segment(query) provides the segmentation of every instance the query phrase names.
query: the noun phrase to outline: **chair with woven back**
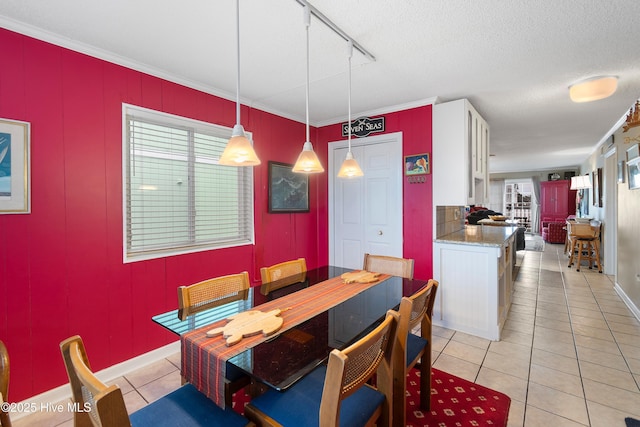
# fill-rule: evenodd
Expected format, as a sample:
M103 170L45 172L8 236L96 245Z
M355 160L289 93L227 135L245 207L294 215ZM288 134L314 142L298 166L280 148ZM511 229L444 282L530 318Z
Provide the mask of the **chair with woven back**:
M190 315L230 302L248 298L250 284L248 272L245 272L212 278L191 285L178 287L178 294L179 316L181 320L184 320Z
M414 267L414 260L410 259L390 256L378 255L372 255L366 252L364 255L363 269L372 272L388 274L395 276L399 276L404 278L413 279Z
M320 366L283 392L272 389L253 399L245 408L245 415L259 426L319 426L326 427L343 426L388 426L391 422L392 392L392 356L399 315L390 309L384 321L368 334L343 350L332 349L327 365ZM377 380L377 389L367 383L375 373Z
M212 278L187 286L178 286L178 300L179 310L178 314L181 320L185 320L190 315L234 301L247 299L250 286L248 271L240 273ZM225 404L231 407L234 394L251 383L250 377L236 369L228 369L225 384Z
M400 318L397 335L396 344L397 348L394 352L393 370L394 374L394 389L393 426L404 426L406 414L406 381L409 370L415 367L419 361L420 377L420 408L425 411L430 410L431 380L432 318L433 308L439 282L431 278L425 286L409 297L403 297L400 304L399 311ZM411 333L420 325L420 336Z
M76 407L83 410L74 411L74 427L111 427L144 426L164 427L175 426L241 426L252 425L248 420L230 408L222 409L191 385L187 384L129 415L126 408L121 390L116 384L108 386L98 379L91 370L83 341L79 336L73 336L63 341L60 346L72 391L72 397Z
M8 394L8 388L10 372L10 367L8 351L4 343L0 340L0 427L11 427L11 421L9 416L9 412L2 403L6 401Z
M304 275L307 271L307 267L305 258L299 258L297 259L283 262L260 269L262 284L261 292L266 295L275 290L303 281L305 279Z

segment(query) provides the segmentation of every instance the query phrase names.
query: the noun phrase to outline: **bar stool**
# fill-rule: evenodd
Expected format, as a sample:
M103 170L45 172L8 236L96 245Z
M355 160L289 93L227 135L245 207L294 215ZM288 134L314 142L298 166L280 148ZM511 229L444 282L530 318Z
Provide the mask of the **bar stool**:
M580 271L581 261L589 261L589 269L593 269L594 261L597 266L600 273L602 273L602 268L600 260L599 244L600 230L600 225L599 221L595 221L590 224L582 224L578 223L570 225L570 236L569 240L571 244L570 257L568 267L572 266L577 255L577 260L576 271Z

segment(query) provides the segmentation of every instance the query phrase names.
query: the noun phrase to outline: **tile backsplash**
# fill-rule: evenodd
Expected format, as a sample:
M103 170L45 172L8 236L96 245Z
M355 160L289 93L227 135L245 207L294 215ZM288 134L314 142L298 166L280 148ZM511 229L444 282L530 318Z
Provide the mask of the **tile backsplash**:
M436 238L464 229L465 225L465 206L436 206Z

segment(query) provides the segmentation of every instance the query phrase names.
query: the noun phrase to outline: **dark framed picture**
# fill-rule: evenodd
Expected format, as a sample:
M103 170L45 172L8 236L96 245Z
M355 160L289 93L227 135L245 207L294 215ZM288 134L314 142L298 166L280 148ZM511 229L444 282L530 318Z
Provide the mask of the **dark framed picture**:
M269 213L288 213L309 212L309 178L307 174L296 173L292 172L293 165L284 163L269 161L268 178L268 188L269 198L268 209Z
M637 157L631 161L627 161L627 169L628 181L629 189L636 189L640 188L640 157Z
M603 207L602 195L603 191L602 190L602 168L598 168L592 172L592 192L593 206L598 207Z
M405 156L405 176L416 175L430 174L430 157L429 153L424 153L415 155Z

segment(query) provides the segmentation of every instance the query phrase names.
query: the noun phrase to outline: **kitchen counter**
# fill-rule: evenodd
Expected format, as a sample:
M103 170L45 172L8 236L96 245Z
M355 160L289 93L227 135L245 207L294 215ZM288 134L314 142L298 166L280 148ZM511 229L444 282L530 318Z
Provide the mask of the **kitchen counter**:
M438 243L461 244L500 247L514 235L518 228L517 226L495 227L484 227L480 225L466 225L464 229L436 238L434 242Z
M488 339L498 341L511 303L513 290L512 273L515 249L515 235L519 227L502 227L475 225L467 225L464 229L440 236L434 240L434 278L440 282L433 313L433 324Z

